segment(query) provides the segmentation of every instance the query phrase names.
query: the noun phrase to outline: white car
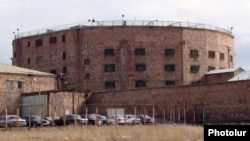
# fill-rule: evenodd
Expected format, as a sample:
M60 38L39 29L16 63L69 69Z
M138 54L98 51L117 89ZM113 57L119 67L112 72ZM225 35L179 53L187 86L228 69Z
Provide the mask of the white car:
M140 124L141 123L141 119L135 116L136 115L129 114L124 116L125 118L126 123L129 124Z
M1 116L0 119L0 127L5 127L7 125L9 127L18 127L16 126L20 127L23 127L27 125L27 123L25 119L23 119L16 115L9 115L5 116Z
M117 116L113 115L109 115L107 119L107 124L113 124L124 125L126 123L125 120L124 116L122 115L115 115Z

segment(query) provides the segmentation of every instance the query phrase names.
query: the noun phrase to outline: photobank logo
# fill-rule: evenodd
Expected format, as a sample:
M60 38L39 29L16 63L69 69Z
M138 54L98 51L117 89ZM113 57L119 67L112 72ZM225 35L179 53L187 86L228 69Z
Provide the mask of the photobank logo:
M250 125L204 125L204 141L208 141L221 140L227 139L243 141L249 141L250 133Z

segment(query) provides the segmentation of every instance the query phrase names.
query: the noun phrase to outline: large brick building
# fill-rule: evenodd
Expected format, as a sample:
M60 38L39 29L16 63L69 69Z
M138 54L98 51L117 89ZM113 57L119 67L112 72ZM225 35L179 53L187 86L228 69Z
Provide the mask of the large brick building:
M215 69L230 68L234 68L234 38L231 32L217 27L203 24L174 22L146 21L124 21L102 22L92 21L90 25L84 24L61 29L59 27L18 34L13 42L13 65L58 74L60 77L62 87L75 87L81 91L87 91L122 90L126 89L146 87L146 88L161 87L172 85L186 85L194 83L199 83L204 75L210 70Z

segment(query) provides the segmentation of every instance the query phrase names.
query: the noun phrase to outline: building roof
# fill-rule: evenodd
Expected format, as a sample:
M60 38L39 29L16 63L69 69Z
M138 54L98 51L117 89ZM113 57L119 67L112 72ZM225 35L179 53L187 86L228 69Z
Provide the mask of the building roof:
M242 72L229 80L227 81L234 81L245 80L249 80L250 78L250 71L244 71L246 72Z
M17 74L23 74L38 75L48 75L53 76L53 74L49 73L47 73L43 72L30 69L23 68L19 67L6 64L0 64L0 73L4 73Z
M238 68L234 68L226 69L212 70L206 73L206 75L211 74L225 73L238 71L241 72L246 71L240 67Z

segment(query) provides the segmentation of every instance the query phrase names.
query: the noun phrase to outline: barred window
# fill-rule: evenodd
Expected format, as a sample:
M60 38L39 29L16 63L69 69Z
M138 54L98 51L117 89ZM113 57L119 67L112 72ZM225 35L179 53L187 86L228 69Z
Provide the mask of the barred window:
M208 58L215 58L215 51L208 51Z
M224 60L225 58L224 53L220 53L220 60Z
M50 37L49 40L50 45L51 44L55 44L57 41L57 39L55 35L54 37Z
M190 57L193 58L198 58L199 54L198 55L198 50L190 50Z
M200 66L196 65L190 67L191 71L191 73L198 73L200 68Z
M140 71L141 72L146 71L146 64L142 63L140 64L136 64L136 71Z
M17 81L18 87L18 89L22 89L23 87L23 81Z
M43 45L42 39L39 39L35 40L35 46L38 47Z
M115 81L105 81L105 89L115 89Z
M166 86L172 86L176 85L176 82L173 80L167 80L165 83Z
M146 81L144 80L137 80L135 83L135 87L138 88L146 87Z
M165 49L165 56L174 56L175 54L175 50L173 49Z
M175 70L175 65L173 64L169 64L165 65L165 71L170 72L174 72Z
M135 51L135 55L138 56L145 56L145 48L136 48Z
M104 71L107 72L115 72L115 65L113 64L105 64Z
M114 49L105 49L104 52L104 56L114 56L115 55L114 50Z

